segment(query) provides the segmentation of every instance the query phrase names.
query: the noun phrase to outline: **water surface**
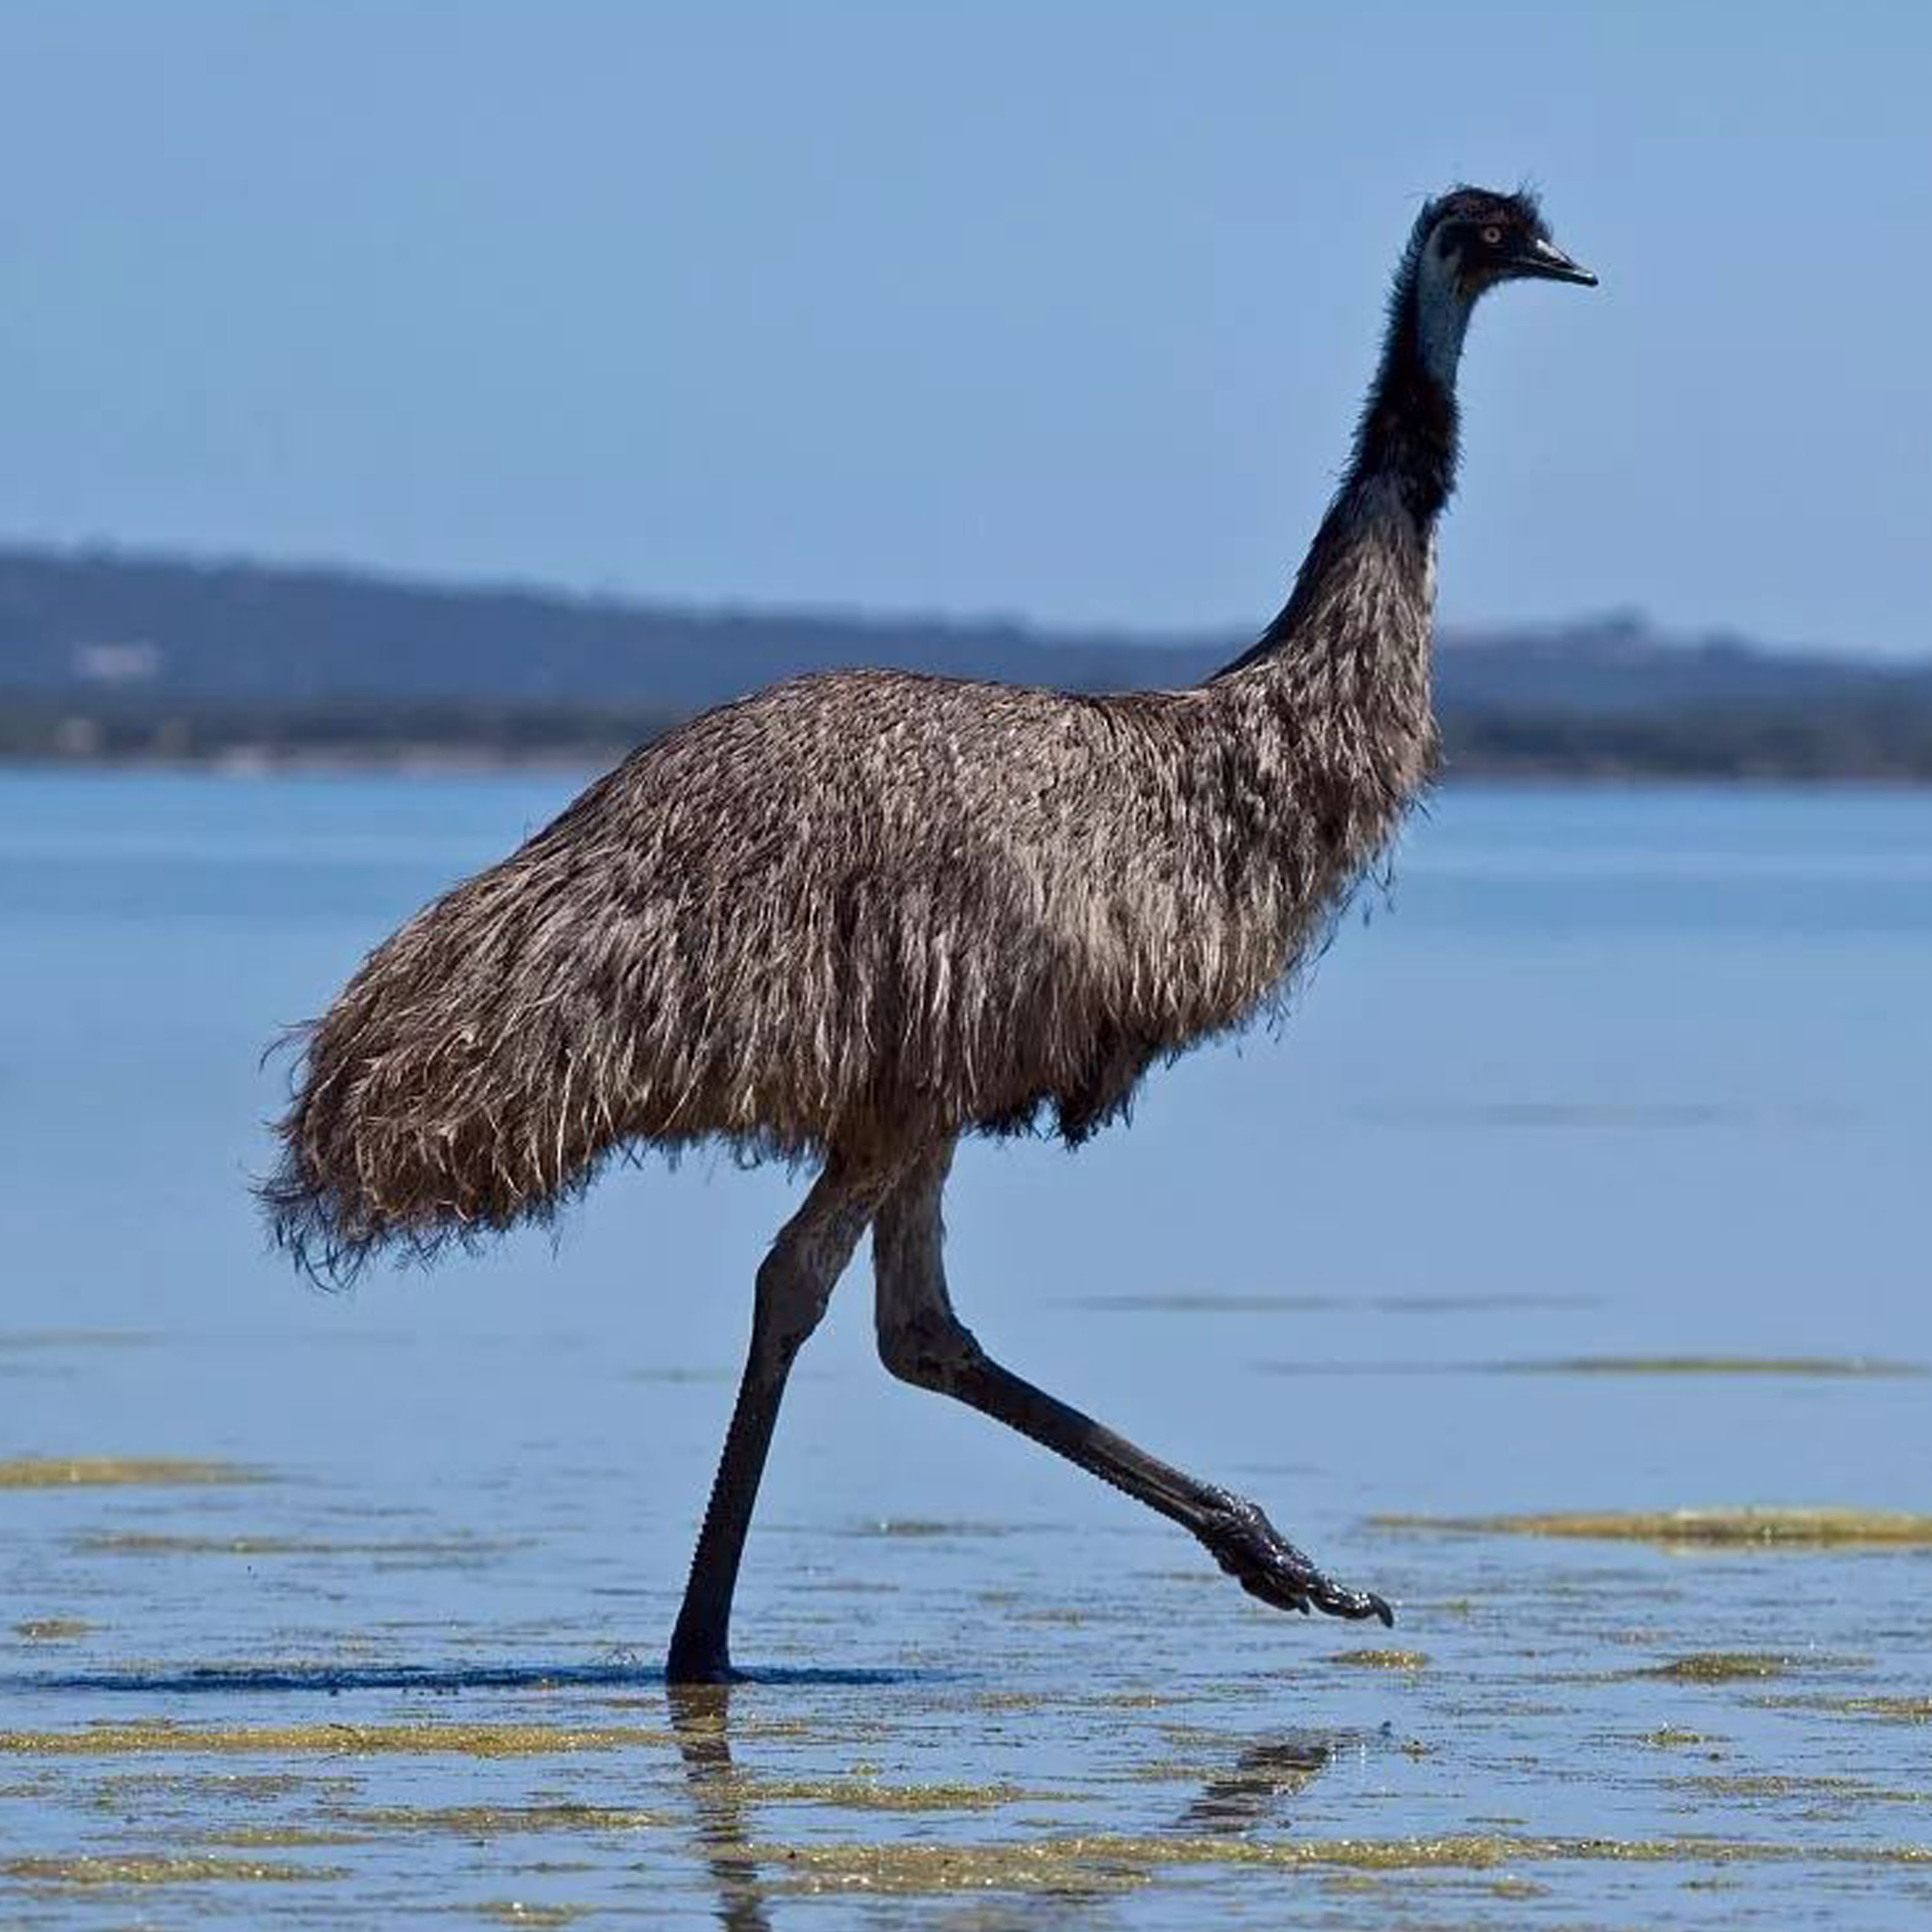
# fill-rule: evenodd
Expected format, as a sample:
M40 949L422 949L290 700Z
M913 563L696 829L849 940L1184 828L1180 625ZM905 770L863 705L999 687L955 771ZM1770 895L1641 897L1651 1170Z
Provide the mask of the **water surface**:
M1150 1085L1133 1124L1072 1158L1047 1144L968 1149L948 1201L955 1294L988 1346L1165 1454L1250 1492L1341 1573L1399 1601L1394 1633L1280 1617L1244 1599L1184 1537L980 1418L890 1382L872 1360L865 1271L854 1270L795 1377L741 1592L736 1651L758 1679L724 1695L669 1699L656 1672L734 1380L757 1259L799 1184L702 1158L611 1174L563 1232L338 1298L298 1285L262 1248L244 1190L280 1090L257 1056L421 900L542 821L572 788L560 778L280 780L14 775L0 779L0 1459L166 1459L249 1479L0 1482L0 1914L8 1924L395 1924L419 1910L478 1924L1404 1925L1918 1924L1932 1900L1932 1551L1918 1545L1748 1549L1539 1538L1382 1521L1767 1505L1931 1510L1924 1178L1932 1144L1932 800L1906 795L1452 791L1414 832L1391 904L1342 932L1285 1032L1200 1054Z

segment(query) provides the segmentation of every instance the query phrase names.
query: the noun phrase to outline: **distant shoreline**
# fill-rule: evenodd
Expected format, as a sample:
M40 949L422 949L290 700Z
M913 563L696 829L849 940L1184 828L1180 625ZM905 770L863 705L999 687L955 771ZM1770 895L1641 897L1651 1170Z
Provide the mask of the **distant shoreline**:
M0 693L0 766L83 770L139 769L220 770L257 775L323 771L453 772L555 770L592 772L609 769L702 707L368 701L299 704L166 700L98 705L22 704ZM1824 704L1633 713L1446 710L1442 715L1446 782L1846 785L1932 786L1932 710Z
M314 777L391 777L404 779L549 774L588 780L613 768L640 747L642 742L598 752L559 749L500 752L425 745L373 752L316 749L288 752L241 746L201 754L85 756L28 752L0 752L0 772L88 775L142 773L227 777L239 782ZM1438 786L1603 790L1711 789L1904 792L1932 789L1932 772L1764 767L1743 770L1674 762L1668 765L1458 762L1449 763L1438 776Z
M1192 686L1228 662L1244 638L1153 640L1048 632L1019 622L781 610L728 611L580 598L536 590L415 582L362 572L0 544L0 764L256 770L597 770L706 707L784 678L858 665L1096 694ZM1738 638L1670 639L1627 612L1504 632L1444 627L1434 658L1435 689L1450 782L1932 785L1932 664L1768 650Z

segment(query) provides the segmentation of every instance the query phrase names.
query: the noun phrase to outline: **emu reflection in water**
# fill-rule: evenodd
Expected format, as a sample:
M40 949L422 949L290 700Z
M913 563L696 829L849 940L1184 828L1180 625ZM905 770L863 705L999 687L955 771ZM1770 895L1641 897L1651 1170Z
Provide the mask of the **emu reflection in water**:
M716 1888L717 1918L727 1932L773 1932L770 1909L774 1886L761 1871L749 1813L758 1798L758 1784L740 1772L733 1758L730 1736L731 1684L684 1685L667 1685L669 1713L692 1802L697 1844ZM1254 1739L1242 1747L1233 1765L1211 1774L1176 1822L1177 1837L1241 1833L1266 1822L1279 1822L1282 1802L1300 1793L1333 1762L1340 1740L1316 1733L1297 1732ZM1090 1894L1077 1887L1064 1895L1098 1897L1103 1888L1096 1886Z
M1280 1801L1299 1794L1328 1767L1335 1756L1335 1743L1325 1738L1304 1734L1294 1734L1276 1738L1258 1740L1243 1749L1235 1765L1228 1772L1210 1778L1199 1796L1190 1805L1180 1823L1184 1832L1242 1832L1269 1818Z
M732 1759L728 1726L731 1687L727 1684L673 1684L666 1687L670 1716L693 1802L697 1838L716 1890L718 1918L728 1932L772 1932L766 1892L750 1848L743 1791Z

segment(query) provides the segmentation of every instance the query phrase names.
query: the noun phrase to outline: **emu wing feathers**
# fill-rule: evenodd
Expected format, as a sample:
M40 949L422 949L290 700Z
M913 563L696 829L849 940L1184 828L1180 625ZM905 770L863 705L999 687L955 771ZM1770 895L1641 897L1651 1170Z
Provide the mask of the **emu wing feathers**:
M1284 978L1365 854L1335 852L1297 793L1298 753L1260 718L1220 715L1257 698L1240 680L1184 692L1100 698L884 673L838 673L784 684L703 716L634 754L507 860L454 888L375 950L308 1037L278 1173L265 1189L281 1238L311 1263L338 1272L385 1243L422 1251L548 1215L615 1150L720 1138L755 1156L914 1144L958 1130L1016 1131L1045 1116L1076 1140L1120 1108L1151 1062L1246 1018Z

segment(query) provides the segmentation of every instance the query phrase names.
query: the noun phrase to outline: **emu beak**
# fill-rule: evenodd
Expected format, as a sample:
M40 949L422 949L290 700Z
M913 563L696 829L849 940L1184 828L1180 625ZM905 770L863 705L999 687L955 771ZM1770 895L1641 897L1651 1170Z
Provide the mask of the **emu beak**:
M1515 273L1523 277L1548 279L1592 286L1597 286L1598 278L1546 241L1539 238L1531 242L1525 250L1514 258L1510 265Z

